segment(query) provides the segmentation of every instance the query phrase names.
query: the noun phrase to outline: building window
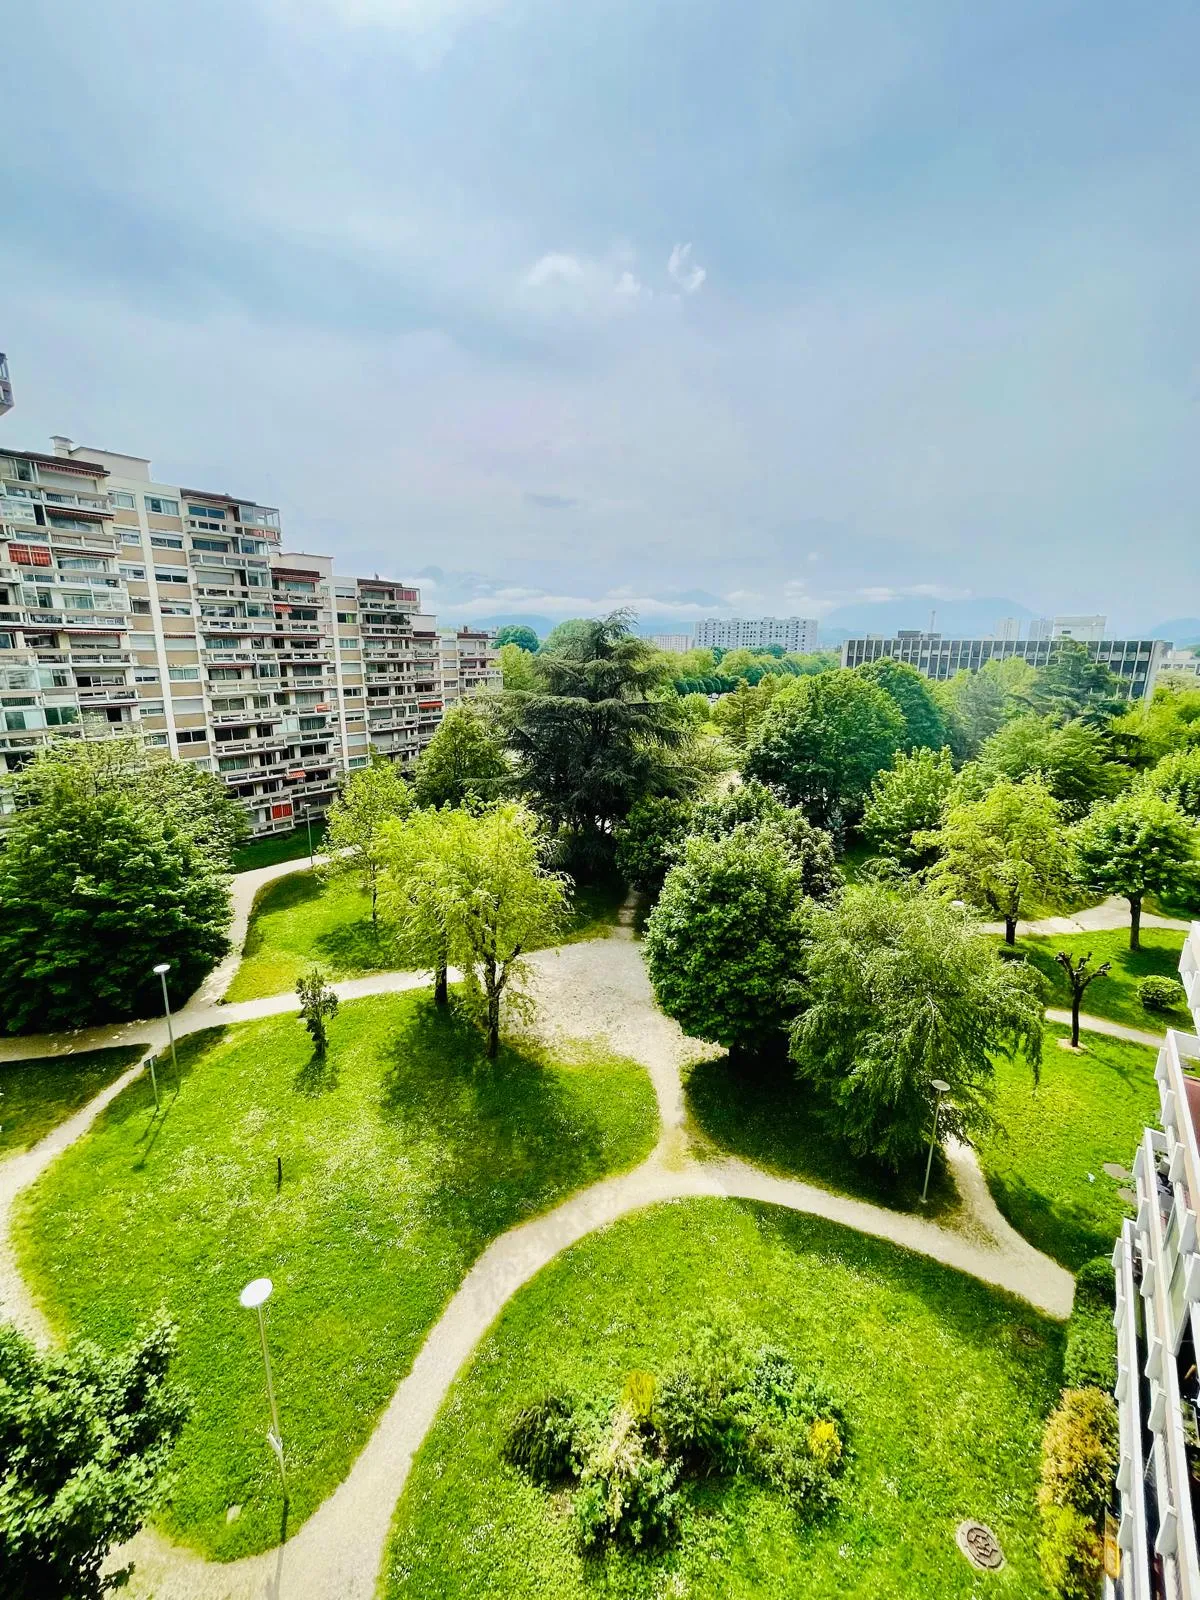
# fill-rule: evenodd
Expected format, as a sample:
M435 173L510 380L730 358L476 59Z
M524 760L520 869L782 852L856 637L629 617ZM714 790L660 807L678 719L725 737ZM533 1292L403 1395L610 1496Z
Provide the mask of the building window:
M8 546L8 557L12 564L47 568L53 565L49 549L42 549L23 544L10 544Z
M134 683L159 683L159 671L154 668L135 668L133 676Z
M153 547L180 550L184 549L182 537L152 534L149 541Z
M189 743L206 742L208 735L205 729L180 729L177 734L178 743Z
M144 743L148 746L159 747L168 745L168 737L166 733L148 732L143 735Z
M168 676L171 681L197 681L199 677L199 668L191 666L173 666L168 668Z
M187 508L189 516L196 517L216 518L223 521L225 517L225 512L223 508L216 507L200 504L188 503Z
M193 537L192 544L194 549L220 553L228 553L230 545L227 541L201 537Z
M179 502L173 499L159 496L144 495L144 504L147 512L159 515L177 516L179 512Z
M120 574L127 580L146 581L146 567L122 564L118 567Z
M161 602L160 607L161 613L165 616L192 616L192 609L190 603L179 603Z
M130 493L117 491L109 491L108 496L109 505L113 508L132 510L136 509L136 503L134 495Z
M64 610L90 611L95 609L92 594L78 594L67 593L62 596Z
M50 706L45 709L46 721L48 727L72 725L79 722L79 710L72 706Z
M131 603L132 613L140 615L147 615L151 614L152 609L149 601L144 599L133 599Z
M169 583L188 584L189 576L185 569L155 569L155 580L160 583Z

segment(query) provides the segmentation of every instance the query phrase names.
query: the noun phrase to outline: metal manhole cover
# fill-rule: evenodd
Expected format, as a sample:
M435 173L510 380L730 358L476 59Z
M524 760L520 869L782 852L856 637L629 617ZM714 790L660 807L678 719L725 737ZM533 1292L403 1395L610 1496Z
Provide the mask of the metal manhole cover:
M973 1566L982 1570L994 1571L1004 1566L1004 1558L998 1540L990 1528L980 1522L968 1520L959 1524L956 1533L956 1541L963 1554Z

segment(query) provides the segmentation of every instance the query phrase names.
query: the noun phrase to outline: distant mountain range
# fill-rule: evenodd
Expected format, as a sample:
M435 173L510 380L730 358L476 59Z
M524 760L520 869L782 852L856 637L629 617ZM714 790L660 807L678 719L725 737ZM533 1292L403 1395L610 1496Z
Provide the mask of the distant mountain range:
M1170 639L1177 647L1183 647L1200 644L1200 617L1183 617L1156 624L1146 636L1152 638Z

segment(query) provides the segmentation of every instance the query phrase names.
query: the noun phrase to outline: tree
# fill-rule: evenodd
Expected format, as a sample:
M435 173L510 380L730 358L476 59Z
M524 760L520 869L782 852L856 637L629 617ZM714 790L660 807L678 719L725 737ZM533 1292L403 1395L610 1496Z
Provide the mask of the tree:
M529 653L536 653L539 647L538 635L533 628L525 625L506 625L499 628L495 635L495 645L499 648L511 644Z
M843 877L837 865L833 842L827 832L812 825L799 808L785 806L774 792L755 780L747 780L698 802L692 811L691 833L712 838L726 837L743 824L772 830L781 840L800 869L804 893L812 898L827 899L842 887Z
M336 1015L339 1007L338 996L329 984L321 968L315 966L299 978L296 985L296 991L300 999L300 1015L311 1037L315 1056L321 1061L325 1058L328 1043L326 1021Z
M1200 688L1174 688L1158 685L1150 701L1142 701L1112 723L1111 734L1124 759L1138 767L1147 767L1173 751L1200 744Z
M1200 745L1176 750L1162 757L1142 780L1142 787L1174 802L1184 813L1195 821L1200 821Z
M160 1005L153 969L160 961L171 963L174 993L184 997L227 949L226 931L231 918L219 813L203 811L209 791L176 774L165 785L139 771L93 762L94 751L84 741L35 759L12 785L19 807L10 820L0 860L0 1029L11 1032L74 1027L115 1017L144 1016ZM195 814L188 814L188 796L196 799Z
M937 698L945 716L960 732L964 747L957 754L964 758L974 753L1009 717L1028 707L1028 698L1036 673L1023 659L1013 657L1005 660L990 660L977 672L962 670L936 689Z
M1010 719L983 743L978 756L979 773L989 781L1004 777L1016 781L1040 772L1052 794L1062 803L1064 816L1073 821L1083 814L1099 799L1112 798L1128 781L1128 771L1110 758L1107 739L1099 730L1077 719L1062 724L1056 716L1027 713Z
M789 1013L788 990L798 975L809 905L802 868L774 830L743 823L724 837L693 836L687 840L682 859L668 872L661 895L648 920L645 943L647 965L658 1005L690 1035L720 1043L736 1053L752 1053L782 1044Z
M442 890L449 809L442 811L429 808L413 810L407 817L389 820L382 826L380 847L383 869L379 887L380 907L393 935L400 961L417 968L432 971L434 1003L439 1006L448 1004L449 928Z
M512 772L501 741L484 713L472 703L462 703L447 712L429 744L419 757L415 772L415 793L418 804L425 807L460 806L472 801L486 801L497 798L511 780Z
M762 678L756 686L742 679L733 692L720 696L712 711L712 719L727 741L738 751L744 751L750 743L783 680L779 675L771 674Z
M632 614L619 611L604 619L580 624L555 648L556 629L537 658L537 684L534 690L504 695L510 740L525 794L578 861L592 867L611 857L613 827L628 814L635 801L649 795L682 796L695 791L710 775L711 766L678 699L666 691L659 660L649 643L631 633Z
M444 829L438 885L452 958L463 972L467 993L485 1026L487 1059L494 1059L498 1053L502 1000L515 989L524 971L522 953L547 942L562 925L569 903L569 880L543 866L547 842L537 818L525 807L511 800L477 813L460 810L439 813Z
M123 1354L107 1355L89 1342L42 1354L13 1324L0 1325L0 1563L7 1600L93 1600L124 1583L130 1569L104 1576L101 1569L110 1549L131 1539L165 1491L164 1468L188 1412L185 1396L167 1377L176 1342L171 1325L160 1322Z
M876 775L863 815L863 831L879 852L913 872L931 864L935 851L916 847L913 836L936 828L941 820L955 782L950 750L917 749L911 753L897 752L890 767Z
M947 743L947 725L930 681L909 664L898 662L890 658L880 658L856 669L860 676L882 688L896 704L904 721L903 749L909 752L920 748L940 749Z
M377 924L377 903L379 880L383 865L381 827L389 818L406 816L413 804L413 789L399 768L385 758L376 757L369 765L350 774L327 814L326 841L330 856L327 871L334 873L348 871L356 873L370 896L372 924Z
M502 682L504 690L530 690L535 686L536 676L533 654L513 641L500 645L499 658L502 677Z
M571 655L580 647L587 651L595 624L593 619L575 618L565 620L556 625L541 643L540 652Z
M1022 1052L1036 1073L1042 1042L1042 979L1029 965L997 961L991 944L970 920L929 892L897 895L874 885L851 887L838 903L813 909L801 988L802 1009L791 1030L791 1052L800 1079L814 1087L818 1117L859 1156L871 1156L897 1170L918 1155L928 1141L935 1096L934 1079L949 1083L938 1123L943 1135L974 1137L991 1127L992 1055Z
M1004 920L1006 942L1012 946L1023 901L1035 895L1046 900L1064 892L1070 881L1070 856L1065 837L1061 808L1039 776L1017 783L1001 779L979 799L952 802L940 827L914 835L915 846L934 850L939 858L929 872L927 881L947 898L959 898Z
M1102 724L1125 708L1125 696L1120 679L1103 663L1093 657L1086 644L1073 639L1062 639L1055 644L1049 663L1037 671L1030 689L1030 700L1035 711L1054 713L1063 718L1083 718L1095 725Z
M1092 971L1088 970L1092 957L1091 952L1073 959L1069 952L1061 951L1055 953L1055 961L1064 969L1070 989L1072 1018L1071 1043L1073 1048L1079 1049L1080 1017L1081 1003L1088 987L1095 981L1106 976L1111 971L1111 962L1106 961Z
M625 819L615 829L616 865L623 878L633 887L657 892L690 827L694 806L689 800L659 796L646 798L636 802Z
M849 668L788 681L776 694L747 751L743 772L779 789L793 805L800 805L815 824L836 828L857 821L874 776L890 763L904 736L904 720L888 693Z
M1130 950L1140 949L1140 927L1143 898L1150 893L1186 899L1196 882L1198 828L1176 803L1150 791L1139 789L1097 806L1074 828L1073 839L1081 879L1093 890L1123 896L1130 906Z

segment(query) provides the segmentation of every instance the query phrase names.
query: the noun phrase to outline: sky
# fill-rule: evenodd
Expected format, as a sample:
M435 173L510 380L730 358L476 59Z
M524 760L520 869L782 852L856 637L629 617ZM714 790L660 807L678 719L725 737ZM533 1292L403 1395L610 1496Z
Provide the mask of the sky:
M152 459L157 477L279 505L289 548L333 552L344 572L416 576L446 621L532 612L552 619L629 604L663 629L716 613L869 616L1002 601L1035 614L1104 612L1124 629L1200 612L1200 216L1198 212L1200 12L1183 0L1133 7L1106 0L394 0L45 0L9 11L0 152L0 348L8 352L17 405L0 423L0 442L46 450L50 433Z

